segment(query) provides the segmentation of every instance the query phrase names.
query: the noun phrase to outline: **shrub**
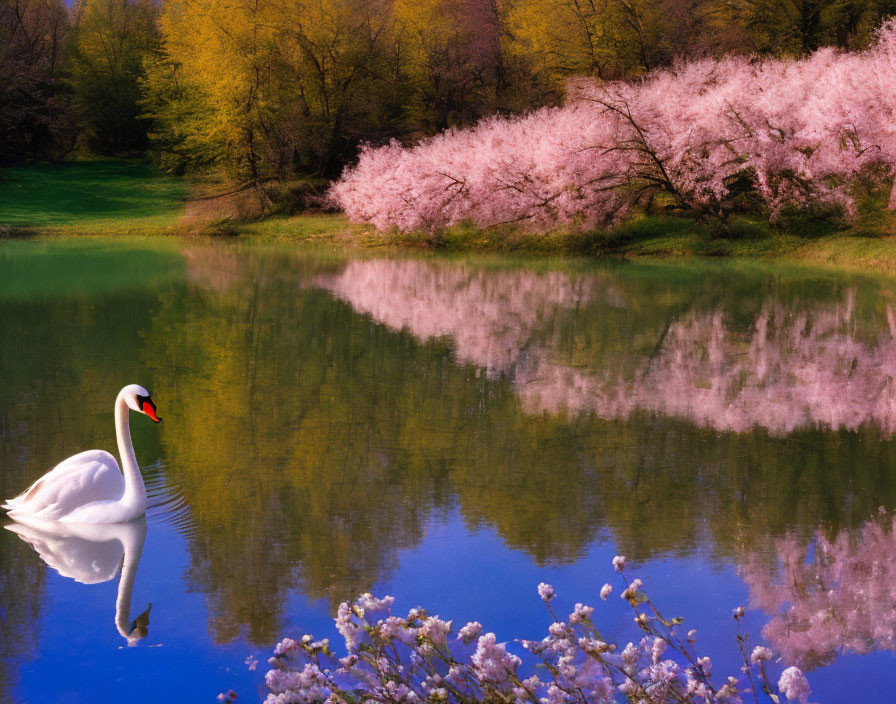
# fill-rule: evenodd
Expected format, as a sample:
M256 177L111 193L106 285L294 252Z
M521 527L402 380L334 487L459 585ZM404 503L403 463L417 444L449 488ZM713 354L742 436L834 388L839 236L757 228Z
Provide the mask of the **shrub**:
M394 702L444 704L610 704L620 695L632 702L708 704L722 701L740 702L743 694L753 701L807 701L811 690L802 672L796 666L783 669L776 684L770 676L773 653L764 646L756 646L750 654L740 624L745 609L734 609L738 644L744 663L741 673L724 678L713 675L711 658L698 654L695 631L685 632L681 619L666 619L643 592L641 579L628 580L625 575L625 557L617 556L613 563L625 586L620 596L631 605L642 638L621 648L605 641L592 618L595 608L579 603L564 621L551 606L556 594L550 584L539 584L538 591L554 620L543 640L516 642L539 666L537 672L523 666L523 661L475 621L455 630L453 624L416 607L404 617L392 616L393 597L377 598L369 594L339 607L335 625L345 640L346 654L339 658L327 639L316 641L308 634L297 641L286 637L276 646L265 681L270 693L265 704ZM600 597L607 599L613 592L611 585L603 586Z

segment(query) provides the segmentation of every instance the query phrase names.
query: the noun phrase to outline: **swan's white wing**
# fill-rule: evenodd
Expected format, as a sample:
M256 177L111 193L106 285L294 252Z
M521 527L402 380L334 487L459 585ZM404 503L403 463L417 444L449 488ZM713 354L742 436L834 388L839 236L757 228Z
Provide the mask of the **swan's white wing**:
M114 457L104 450L89 450L74 455L61 462L35 482L27 489L18 496L7 501L2 507L11 508L20 503L40 484L57 480L67 473L79 471L85 465L91 463L109 464L117 468L118 464Z
M124 493L124 481L116 459L107 452L100 450L90 450L68 458L38 480L22 494L4 504L13 518L26 515L46 520L57 520L79 507L95 501L118 500Z

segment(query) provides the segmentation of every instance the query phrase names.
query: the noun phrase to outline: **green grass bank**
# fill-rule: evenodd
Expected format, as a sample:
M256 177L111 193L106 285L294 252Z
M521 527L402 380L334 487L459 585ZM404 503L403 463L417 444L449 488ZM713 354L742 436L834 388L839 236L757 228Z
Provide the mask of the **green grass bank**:
M106 235L174 232L187 192L184 180L164 176L144 161L97 160L93 161L33 165L0 170L0 224L6 231L24 234L101 234Z
M690 218L671 215L641 216L610 231L578 231L561 229L545 234L533 234L520 227L502 226L484 229L465 224L437 233L380 232L370 226L351 224L343 215L318 213L241 222L223 208L217 214L213 203L204 202L204 220L189 216L190 193L196 186L162 174L143 161L101 160L50 165L38 165L0 170L0 239L13 237L174 235L200 237L230 237L253 241L369 248L406 248L458 252L641 257L651 258L734 257L797 262L818 266L896 274L896 214L886 210L884 195L865 200L855 220L847 224L789 216L774 229L760 219L736 218L723 236Z

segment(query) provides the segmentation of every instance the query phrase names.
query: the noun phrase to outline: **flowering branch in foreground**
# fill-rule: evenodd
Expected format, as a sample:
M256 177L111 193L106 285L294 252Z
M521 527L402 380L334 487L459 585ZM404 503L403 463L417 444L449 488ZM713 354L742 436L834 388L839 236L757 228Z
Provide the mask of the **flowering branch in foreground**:
M768 673L774 653L759 645L748 656L747 637L740 632L744 608L736 608L737 642L744 661L740 674L722 679L713 679L711 659L696 652L696 631L685 632L680 618L666 619L643 591L641 579L627 580L624 556L612 561L625 586L620 596L630 603L643 637L620 648L604 640L592 618L595 608L579 603L564 622L551 606L556 594L550 584L540 584L537 591L555 620L541 641L517 641L538 663L532 671L523 672L523 662L476 621L454 630L453 624L416 607L404 617L392 616L393 597L377 598L369 594L339 607L335 625L345 640L346 654L338 658L327 639L317 641L307 634L297 641L287 637L276 646L265 681L270 692L265 704L359 704L369 702L420 704L599 704L623 701L651 704L693 704L794 701L807 704L811 688L802 672L796 666L785 669L775 685ZM600 597L607 599L614 590L605 584Z

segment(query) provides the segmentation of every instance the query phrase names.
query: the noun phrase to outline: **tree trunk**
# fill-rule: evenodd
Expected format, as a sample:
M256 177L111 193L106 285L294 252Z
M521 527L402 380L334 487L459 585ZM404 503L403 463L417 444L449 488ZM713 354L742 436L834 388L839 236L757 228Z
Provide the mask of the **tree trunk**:
M890 210L896 210L896 178L894 178L894 182L892 187L890 196L887 208Z

